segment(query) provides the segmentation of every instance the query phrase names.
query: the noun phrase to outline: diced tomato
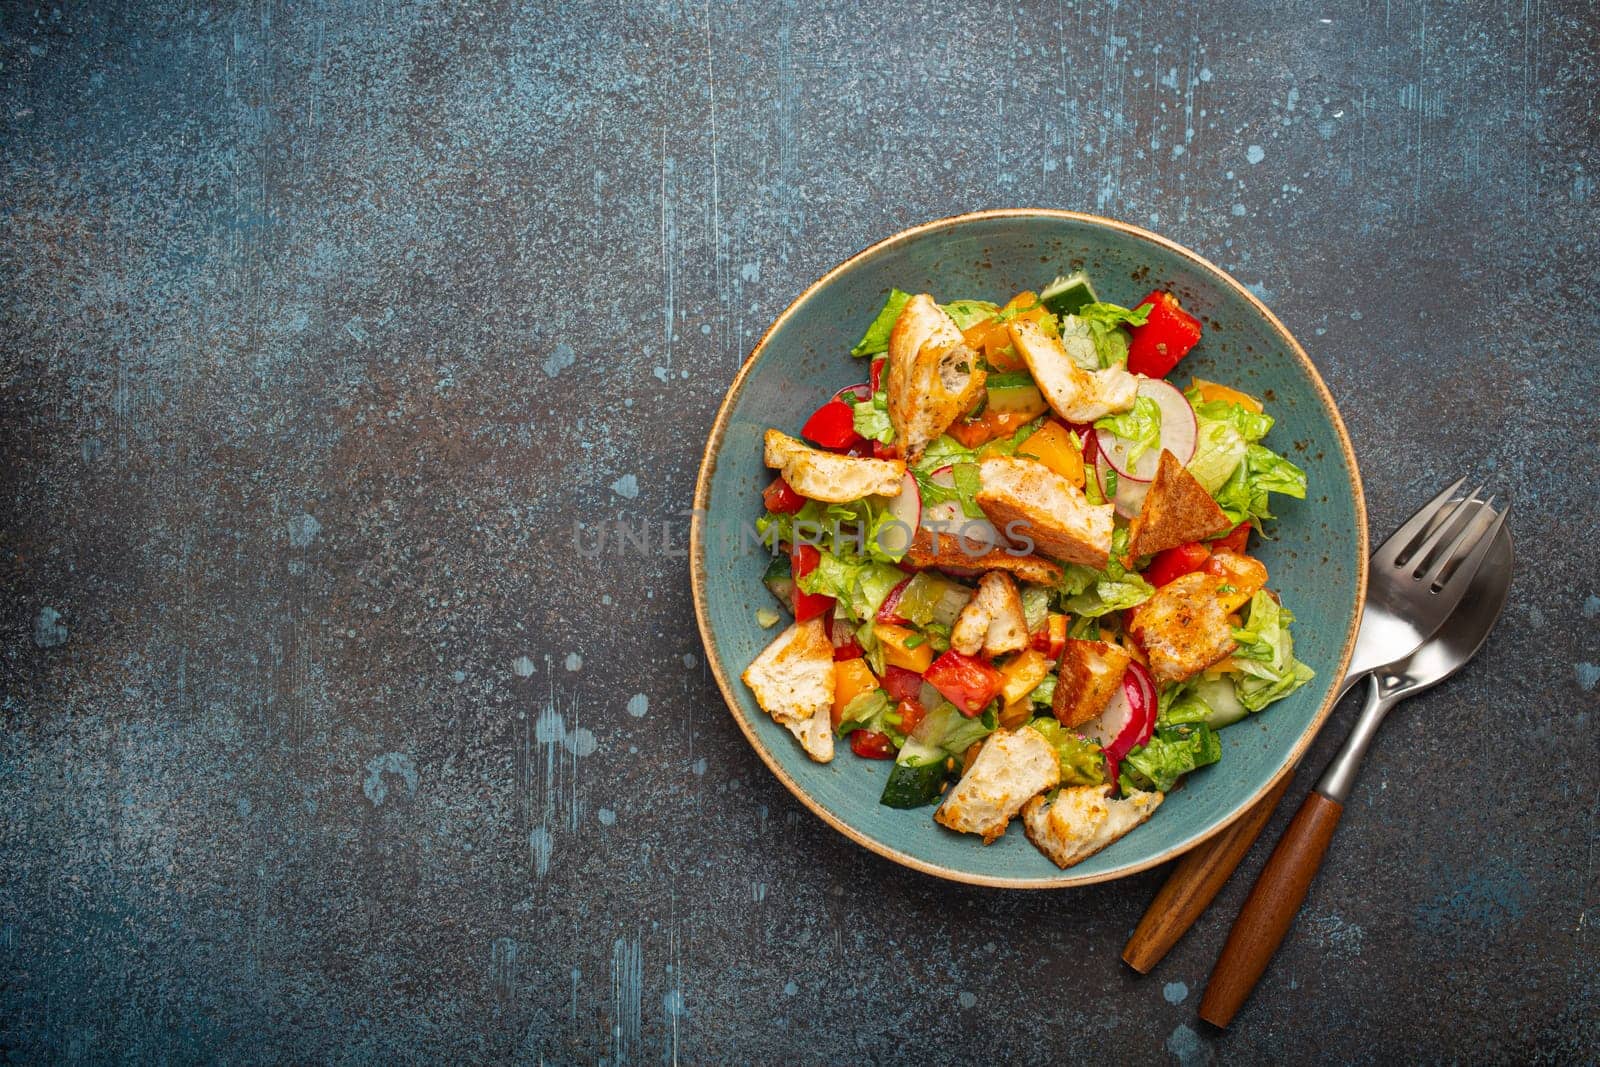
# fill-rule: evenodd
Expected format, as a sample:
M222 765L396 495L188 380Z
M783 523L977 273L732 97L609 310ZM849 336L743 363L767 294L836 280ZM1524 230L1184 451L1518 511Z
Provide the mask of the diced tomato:
M1189 542L1157 553L1143 573L1145 578L1150 584L1159 588L1185 575L1201 569L1210 557L1212 551L1205 543Z
M835 599L827 595L802 592L797 581L812 572L820 562L820 552L814 545L796 544L791 551L792 574L796 582L793 592L795 622L804 622L821 615L834 607Z
M837 451L843 451L863 443L863 438L854 430L854 411L851 405L835 398L822 405L807 421L801 431L803 437L826 449Z
M850 734L850 747L857 756L868 759L886 760L895 758L895 748L889 736L879 731L857 730Z
M1164 378L1201 338L1202 326L1198 319L1184 311L1173 293L1158 290L1150 294L1142 303L1152 304L1152 309L1145 325L1131 328L1132 338L1127 366L1129 372L1153 378Z
M898 614L897 607L911 579L909 577L891 589L880 605L875 617L877 622L903 626L907 624L908 620Z
M1046 625L1031 635L1030 645L1033 649L1043 653L1048 659L1059 660L1064 652L1067 633L1067 619L1065 615L1053 613L1047 617Z
M829 619L829 636L834 648L834 658L836 662L862 657L865 652L855 638L853 630L848 623L841 621L835 612Z
M883 687L891 698L897 701L919 700L924 678L919 674L890 664L886 670L883 680Z
M881 387L881 378L886 362L886 357L880 357L872 360L870 367L870 388L875 394Z
M1242 522L1227 534L1208 543L1213 552L1225 550L1243 554L1247 552L1248 542L1251 527L1248 522Z
M798 511L806 504L806 498L797 493L780 475L763 492L763 503L769 511L777 513L793 513Z
M977 716L999 691L1003 681L1000 673L982 659L965 655L953 649L940 655L924 673L924 679L954 704L967 717Z
M872 444L872 458L883 459L890 459L899 458L899 452L897 446L892 443L884 443L873 439Z
M903 733L910 734L926 715L926 709L916 699L901 699L896 706L896 713L900 719L900 729Z

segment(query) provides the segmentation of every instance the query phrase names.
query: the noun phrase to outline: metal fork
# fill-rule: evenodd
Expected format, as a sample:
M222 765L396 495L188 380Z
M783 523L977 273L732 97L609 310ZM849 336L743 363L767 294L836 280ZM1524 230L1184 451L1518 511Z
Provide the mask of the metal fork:
M1369 672L1410 655L1439 627L1461 600L1494 543L1509 509L1493 510L1493 496L1480 501L1481 485L1463 499L1454 496L1465 481L1463 477L1440 493L1391 535L1371 557L1366 601L1356 643L1347 672L1336 693L1340 697Z

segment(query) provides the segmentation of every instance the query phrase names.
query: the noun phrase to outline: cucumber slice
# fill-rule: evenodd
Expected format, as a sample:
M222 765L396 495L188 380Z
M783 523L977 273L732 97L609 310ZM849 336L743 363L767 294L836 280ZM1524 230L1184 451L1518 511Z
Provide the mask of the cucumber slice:
M1040 293L1040 301L1048 310L1057 315L1074 314L1086 305L1099 301L1086 274L1080 270L1071 275L1056 278Z
M890 773L880 798L880 804L897 809L910 809L923 806L936 800L949 773L949 756L941 749L924 745L911 738L902 748Z
M794 584L791 559L788 555L774 556L763 576L763 582L776 599L792 614Z
M1048 406L1032 377L1024 371L990 375L987 381L987 406L997 411L1018 414L1031 419L1046 410Z

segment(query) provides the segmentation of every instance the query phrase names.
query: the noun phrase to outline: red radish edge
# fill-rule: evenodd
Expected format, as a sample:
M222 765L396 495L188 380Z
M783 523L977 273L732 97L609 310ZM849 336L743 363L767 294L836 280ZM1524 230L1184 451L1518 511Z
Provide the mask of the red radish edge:
M1124 480L1119 474L1117 491L1112 501L1118 514L1130 520L1139 514L1145 496L1151 483L1129 478ZM1112 468L1103 453L1096 457L1094 464L1095 476L1103 496L1109 497L1107 490L1106 471Z
M859 403L870 399L872 395L871 386L867 383L861 383L856 385L848 386L838 391L832 398L833 400L844 401L847 396L851 399L847 402Z
M1141 455L1138 464L1129 464L1125 450L1100 448L1099 452L1118 473L1120 478L1142 483L1153 480L1161 450L1172 451L1182 464L1192 459L1197 446L1198 424L1193 408L1180 389L1165 380L1144 378L1138 382L1138 395L1153 399L1161 410L1162 422L1159 441L1156 447ZM1108 435L1116 441L1115 435Z
M909 621L898 614L896 608L903 594L912 579L908 577L891 589L885 597L875 615L875 621L893 625L904 625Z
M1157 702L1153 681L1141 665L1132 662L1122 678L1122 685L1100 716L1089 724L1082 734L1101 745L1109 762L1114 765L1119 763L1132 749L1148 741L1153 732L1157 715Z

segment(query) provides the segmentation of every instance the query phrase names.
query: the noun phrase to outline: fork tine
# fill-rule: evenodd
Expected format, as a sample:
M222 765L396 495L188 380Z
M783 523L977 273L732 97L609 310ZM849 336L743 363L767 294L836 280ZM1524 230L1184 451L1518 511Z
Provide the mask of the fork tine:
M1383 543L1373 557L1373 563L1385 566L1396 566L1399 556L1405 550L1428 529L1431 522L1440 510L1462 486L1467 478L1463 476L1422 507Z
M1416 578L1436 555L1439 547L1447 537L1455 537L1458 526L1464 527L1471 523L1456 523L1458 516L1463 518L1472 515L1472 508L1480 503L1478 498L1484 487L1480 484L1466 497L1452 501L1443 508L1425 536L1414 549L1409 549L1402 554L1403 563L1397 559L1397 565L1405 567Z
M1453 594L1457 599L1466 589L1477 572L1509 514L1509 505L1497 513L1493 510L1491 497L1480 509L1441 559L1422 579L1441 594ZM1448 579L1439 584L1452 560L1468 546L1468 537L1479 524L1483 511L1494 515L1493 521L1470 541L1470 550L1450 571Z

